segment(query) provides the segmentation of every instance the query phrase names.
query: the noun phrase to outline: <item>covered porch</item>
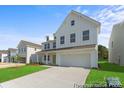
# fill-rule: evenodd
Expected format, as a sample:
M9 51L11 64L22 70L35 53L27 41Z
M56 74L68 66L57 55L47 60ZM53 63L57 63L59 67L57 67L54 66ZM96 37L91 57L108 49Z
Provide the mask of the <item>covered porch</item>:
M44 51L46 52L41 51L36 53L38 54L38 57L42 57L42 59L41 63L46 64L53 65L57 65L56 62L56 52L54 51L50 52L52 51L46 51L48 52Z

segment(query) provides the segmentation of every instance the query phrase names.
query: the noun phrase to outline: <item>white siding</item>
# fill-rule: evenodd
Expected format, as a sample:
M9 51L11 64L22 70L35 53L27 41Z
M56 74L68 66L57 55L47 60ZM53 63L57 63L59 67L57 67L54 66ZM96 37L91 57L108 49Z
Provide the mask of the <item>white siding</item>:
M110 40L109 45L109 62L118 64L123 65L124 65L124 56L123 58L124 52L124 35L123 37L124 33L124 23L121 23L114 25L113 28ZM113 43L113 48L112 45L112 41Z
M61 55L62 62L61 63L62 66L71 66L84 67L90 67L90 54L73 54L67 55L69 54L63 54L65 55Z
M53 48L53 44L55 41L54 40L52 41L45 42L41 45L43 46L42 49L43 50L45 50L45 44L49 44L48 43L50 44L50 48L48 49L55 49Z
M97 62L98 61L97 50L93 48L88 48L90 49L78 49L64 50L58 51L56 54L56 61L57 65L64 66L74 66L89 67L93 67L97 68L98 67ZM77 63L78 64L75 63L76 61Z
M24 44L20 43L18 46L18 55L22 57L26 57L27 55L26 56L27 52L26 54L27 51L27 48ZM26 52L23 51L22 53L22 49L26 48L24 49L26 49ZM20 51L19 52L19 50L20 50Z
M93 44L97 44L97 33L98 33L96 25L85 19L84 19L81 17L75 14L71 13L66 19L65 21L55 34L56 38L57 38L56 40L57 46L56 44L57 48L70 47L75 46L88 45ZM85 41L82 40L83 36L82 34L84 30L88 30L90 31L89 35L90 33L90 39ZM76 42L74 43L70 43L70 34L71 34L74 33L76 34ZM65 36L65 44L60 44L60 36ZM73 26L71 26L71 20L75 20L75 25Z
M35 48L31 47L27 47L27 52L26 59L26 63L29 64L31 60L31 58L33 62L37 62L37 58L33 56L32 55L37 54L35 53L42 50L40 49L38 49L35 51ZM36 56L37 55L35 55L35 56Z
M16 56L17 52L18 51L10 51L10 56Z
M87 17L76 14L78 13L71 12L66 18L60 27L54 35L56 38L56 49L60 49L63 48L79 46L92 45L97 45L91 48L73 49L59 50L55 51L56 53L56 64L62 66L74 66L89 67L93 67L97 68L98 66L97 62L98 62L97 42L99 30L100 30L100 23L97 22ZM89 40L83 40L83 31L87 31L85 30L89 30ZM70 40L70 34L74 34L73 33L75 34L75 42L71 43ZM48 41L44 43L43 44L43 51L44 49L44 44L46 43L50 43L50 48L51 50L53 46L53 42ZM64 44L60 44L60 37L63 36L64 36L65 40L64 39ZM47 52L43 54L47 56L48 55L53 53L49 51L48 50L48 54ZM71 22L73 19L75 22L75 23L72 27ZM47 64L48 63L52 63L50 60L49 62L47 61L46 62L42 61ZM47 59L47 57L45 58Z
M7 55L9 54L0 54L1 63L2 62L8 62L8 58Z
M33 55L37 54L35 53L42 50L36 47L27 46L26 46L22 43L21 42L18 46L18 52L19 56L27 58L26 59L26 63L29 64L32 59L33 62L37 62L37 58L33 56ZM19 50L19 49L21 49L20 53ZM25 48L26 50L25 52L24 50ZM36 48L36 51L35 49ZM22 50L23 49L23 52ZM40 59L40 58L39 57L39 59Z

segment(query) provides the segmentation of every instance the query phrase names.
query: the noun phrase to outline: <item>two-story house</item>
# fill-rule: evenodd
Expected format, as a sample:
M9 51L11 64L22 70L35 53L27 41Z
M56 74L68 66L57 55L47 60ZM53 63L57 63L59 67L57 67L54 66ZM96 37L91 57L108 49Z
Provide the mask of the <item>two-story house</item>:
M71 11L65 19L59 28L55 34L54 32L54 40L49 40L49 39L48 35L46 38L46 42L43 42L42 45L42 51L38 53L41 55L42 55L42 62L46 64L53 64L61 66L71 66L88 67L93 67L97 68L98 66L97 61L98 63L98 56L97 45L98 35L100 32L100 28L101 24L95 20L78 12L74 11Z
M0 53L0 62L8 62L8 51L6 50L1 50Z
M8 51L8 62L15 62L15 57L17 54L17 49L13 48L9 48Z
M32 62L41 61L38 59L38 55L37 57L36 52L41 51L41 45L30 42L22 40L21 40L18 45L17 47L18 49L18 55L23 58L24 63L30 64L28 63Z
M112 31L111 36L109 42L109 62L112 63L118 64L122 66L123 64L124 66L124 56L123 58L124 54L124 21L122 22L121 22L117 24L114 25Z

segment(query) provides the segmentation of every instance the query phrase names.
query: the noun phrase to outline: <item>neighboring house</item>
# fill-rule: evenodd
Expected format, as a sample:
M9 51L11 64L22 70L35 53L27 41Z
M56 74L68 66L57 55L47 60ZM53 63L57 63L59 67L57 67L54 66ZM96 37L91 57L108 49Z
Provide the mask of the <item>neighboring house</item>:
M15 62L15 57L17 54L17 49L13 48L9 48L8 51L8 61L11 62Z
M49 39L48 35L47 38L46 42L43 42L42 45L43 48L42 51L36 53L39 54L41 57L42 55L42 62L46 64L53 64L61 66L74 66L96 68L98 67L98 54L97 43L98 35L100 32L100 26L101 24L93 19L80 13L75 11L71 11L65 19L64 21L59 28L55 34L54 32L54 40L49 40Z
M7 50L5 51L0 51L0 62L8 62L8 55Z
M124 65L124 22L120 22L122 23L115 24L113 27L110 39L109 44L109 62L112 63L119 64L120 65Z
M38 61L36 62L40 61L38 59L38 55L37 57L36 52L41 51L41 45L30 42L22 40L21 40L18 45L17 48L18 46L18 55L23 58L23 62L29 64L31 62L35 62Z

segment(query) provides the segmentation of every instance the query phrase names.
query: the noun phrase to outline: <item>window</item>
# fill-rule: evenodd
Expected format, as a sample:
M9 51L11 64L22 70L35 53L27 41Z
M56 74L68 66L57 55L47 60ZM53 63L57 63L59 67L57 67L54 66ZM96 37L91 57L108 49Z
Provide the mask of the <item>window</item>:
M46 44L44 44L44 49L46 50L50 48L50 44L48 43Z
M36 51L38 49L35 48L34 50Z
M56 42L53 42L53 48L56 48Z
M60 44L64 44L65 37L63 36L61 36L60 39Z
M47 48L47 44L44 44L44 48L46 51Z
M83 41L88 40L89 40L89 30L85 30L87 31L83 31Z
M23 48L21 48L22 53L23 52Z
M20 53L20 47L18 50L18 53Z
M71 26L75 25L75 21L73 19L71 22Z
M56 40L56 36L54 36L54 40Z
M46 61L46 55L44 55L44 61Z
M48 50L50 48L50 44L48 42L47 47Z
M50 60L50 56L48 54L48 62Z
M24 48L24 52L26 52L26 48Z
M70 35L70 41L71 43L75 42L75 33L71 34Z

